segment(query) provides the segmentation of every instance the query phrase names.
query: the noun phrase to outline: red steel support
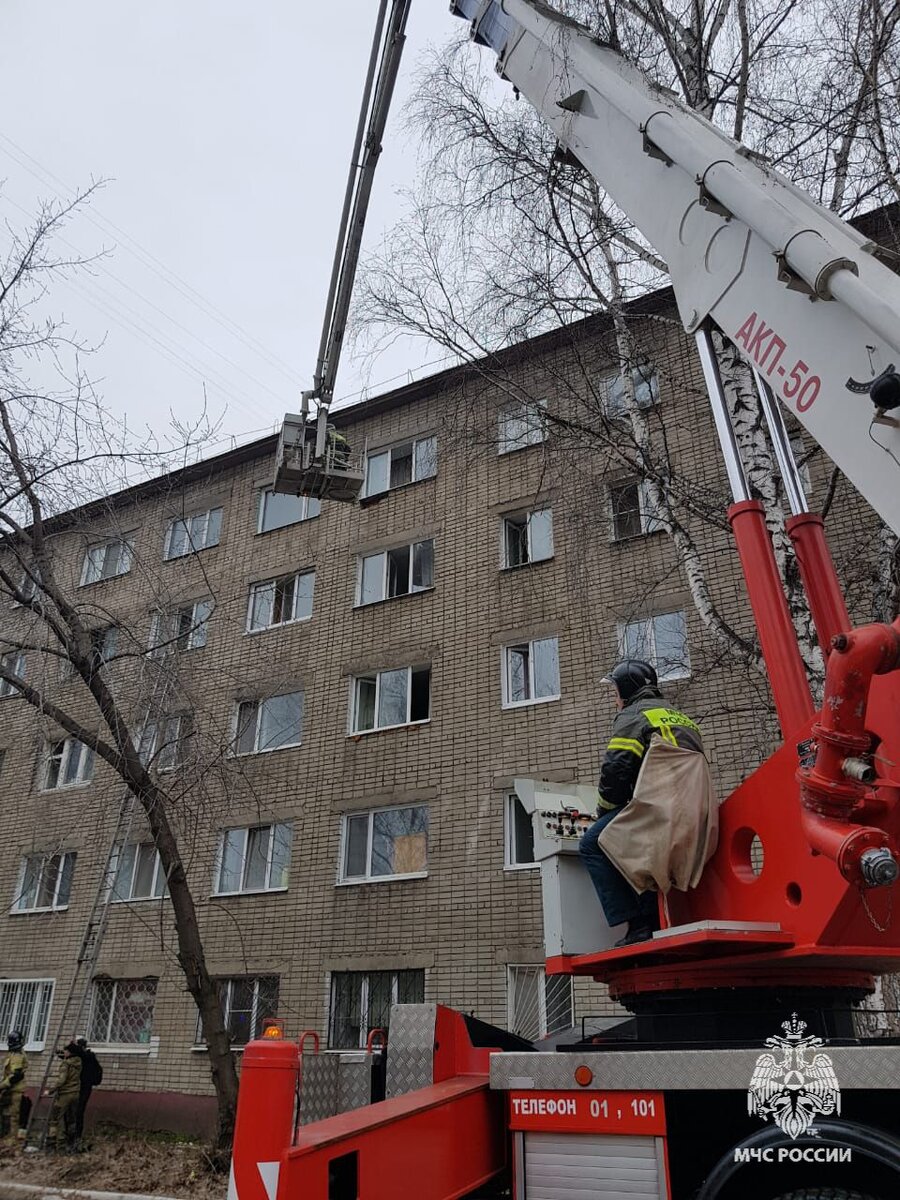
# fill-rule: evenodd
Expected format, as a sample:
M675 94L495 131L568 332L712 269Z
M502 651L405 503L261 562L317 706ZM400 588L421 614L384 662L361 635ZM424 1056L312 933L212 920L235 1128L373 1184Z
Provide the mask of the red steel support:
M809 722L814 710L808 682L766 524L764 507L759 500L745 500L732 504L727 513L733 530L779 720L784 738L789 738Z
M825 533L823 520L820 515L806 512L787 518L786 529L793 545L805 591L823 655L828 656L833 637L852 628Z
M239 1093L228 1194L228 1200L270 1200L275 1194L282 1157L293 1140L295 1102L299 1071L299 1047L296 1042L284 1040L259 1040L248 1043L242 1057Z

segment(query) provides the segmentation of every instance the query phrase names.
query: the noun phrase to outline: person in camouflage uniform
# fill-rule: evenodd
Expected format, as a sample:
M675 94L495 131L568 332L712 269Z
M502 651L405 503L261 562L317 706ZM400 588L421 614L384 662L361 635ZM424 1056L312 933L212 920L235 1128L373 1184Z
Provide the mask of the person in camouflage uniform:
M54 1143L59 1150L66 1143L69 1149L74 1149L77 1141L76 1123L80 1089L82 1062L78 1046L73 1042L69 1042L60 1053L60 1062L55 1083L47 1092L53 1099L48 1130L48 1145Z
M24 1095L28 1062L24 1050L24 1035L17 1030L11 1030L7 1037L8 1052L4 1060L0 1080L0 1137L5 1141L25 1138L25 1130L21 1125L22 1100Z

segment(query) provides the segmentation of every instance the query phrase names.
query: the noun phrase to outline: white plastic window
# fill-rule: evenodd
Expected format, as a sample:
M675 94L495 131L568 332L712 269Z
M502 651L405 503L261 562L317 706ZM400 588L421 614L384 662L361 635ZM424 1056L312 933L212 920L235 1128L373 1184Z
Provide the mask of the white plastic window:
M222 835L219 847L215 886L215 894L235 894L279 890L287 888L292 836L291 824L277 823L226 830Z
M558 698L560 694L558 640L555 636L511 645L503 647L503 702L506 707L543 702Z
M381 809L344 815L340 875L341 882L363 882L381 879L418 877L427 873L428 808L420 805Z
M301 744L303 708L303 692L294 692L259 700L245 701L238 705L236 754L248 754L265 752Z
M648 364L642 364L632 370L635 398L638 408L644 410L649 409L659 401L658 379L654 368ZM626 412L625 383L624 375L620 374L608 380L606 410L609 417L616 417Z
M660 681L670 681L690 677L691 670L685 614L682 610L626 622L618 628L618 640L620 656L647 660L654 666Z
M534 834L532 816L525 809L517 794L511 793L506 796L504 813L505 829L505 865L506 869L533 868L538 866L534 856Z
M75 851L42 855L29 855L23 861L12 908L13 912L43 912L64 909L68 906L76 857Z
M437 472L437 440L433 436L408 441L378 452L367 455L365 480L362 495L367 497L435 476Z
M133 558L133 537L110 539L89 547L85 555L80 582L82 586L129 573Z
M25 1035L25 1051L39 1052L44 1048L55 981L51 979L19 979L1 978L0 983L0 1028L5 1030L18 1029Z
M158 852L152 842L126 844L120 848L116 859L114 880L111 898L115 903L147 899L158 899L166 894L167 889L165 876Z
M237 977L217 980L224 1021L233 1046L241 1046L260 1036L265 1021L275 1016L278 1010L279 990L279 976L261 976L257 977ZM202 1030L198 1019L196 1038L198 1046L203 1044Z
M432 539L361 557L359 561L357 595L357 605L364 605L399 596L430 589L434 583L434 542Z
M504 406L499 413L498 422L498 453L502 455L530 446L542 443L546 436L546 420L543 408L540 404L522 401Z
M94 752L73 737L52 742L48 744L44 775L44 788L49 790L79 785L90 780L93 772Z
M167 530L164 551L164 559L170 560L209 548L218 544L220 537L223 510L220 506L188 517L178 518L171 522Z
M141 733L138 748L139 755L143 764L160 772L171 771L183 765L188 755L192 730L192 721L188 714L165 716L145 724Z
M623 540L655 532L661 527L652 501L650 485L645 481L631 480L610 487L610 497L612 516L613 536L615 540Z
M5 672L18 677L24 680L26 668L26 656L24 650L14 649L4 652L0 658L0 664ZM0 698L18 695L20 694L14 684L5 679L0 679Z
M351 733L357 733L403 725L426 720L430 717L430 665L382 671L355 678L352 682Z
M213 603L211 599L204 599L171 611L154 613L151 626L150 647L156 656L202 648L206 645L209 621L213 610Z
M548 508L528 513L517 514L505 517L502 523L502 565L507 568L515 567L552 558L554 552L552 511Z
M308 619L312 616L315 574L312 570L257 583L251 587L248 611L248 632L253 632Z
M259 492L257 532L264 533L317 517L321 511L321 502L318 498L277 493L270 489Z

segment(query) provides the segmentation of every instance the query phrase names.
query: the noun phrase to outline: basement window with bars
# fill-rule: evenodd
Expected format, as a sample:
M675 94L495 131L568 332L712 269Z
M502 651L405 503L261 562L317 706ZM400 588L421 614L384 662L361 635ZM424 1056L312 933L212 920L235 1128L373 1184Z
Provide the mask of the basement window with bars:
M11 649L0 655L0 664L5 672L18 677L24 680L26 669L26 656L24 651L20 649ZM19 689L5 679L0 679L0 699L20 695Z
M265 1022L277 1014L279 997L279 976L241 976L216 980L225 1023L233 1046L243 1046L260 1036ZM195 1044L199 1047L205 1044L201 1025L198 1018Z
M430 589L434 586L434 541L430 539L366 556L359 558L357 589L357 605L362 606L388 599Z
M12 909L13 913L29 913L62 910L68 907L76 858L76 852L28 855L24 858L20 871Z
M646 481L632 480L609 486L613 540L625 540L656 532L662 528L652 503L649 486Z
M534 834L532 817L525 809L516 792L506 795L505 808L505 869L535 868L539 866L534 857Z
M298 691L258 700L243 701L238 705L236 746L235 753L239 755L269 752L301 744L303 708L303 693Z
M510 1032L532 1041L572 1027L574 1021L572 976L557 975L547 976L542 965L508 965L508 1027Z
M164 612L154 612L151 624L150 649L154 657L203 648L207 643L208 626L214 605L211 599L207 598Z
M129 572L132 566L134 534L123 537L112 538L88 547L83 563L80 581L80 586L85 586L103 580L123 575Z
M34 979L0 978L0 1029L5 1033L16 1028L24 1034L26 1051L38 1052L44 1049L55 979Z
M321 511L321 502L318 498L277 493L270 489L259 492L257 532L262 533L272 531L319 516Z
M48 743L43 774L43 790L54 790L86 783L92 778L94 761L94 752L75 738L65 738Z
M228 829L223 832L218 849L214 891L217 896L283 890L287 888L292 836L292 827L287 822Z
M89 1029L89 1041L100 1044L127 1045L144 1045L150 1043L158 979L152 977L138 979L95 979L93 988Z
M558 699L560 695L558 638L551 637L505 646L502 651L502 678L503 706L508 708L545 702Z
M167 885L159 854L153 842L141 843L128 843L120 848L115 859L113 886L111 896L112 902L126 902L161 898L167 894Z
M254 584L250 590L247 624L247 632L255 632L308 619L312 616L315 575L314 571L305 571Z
M618 648L620 658L635 658L649 661L654 667L661 682L689 678L691 671L685 612L675 611L630 621L618 626Z
M501 532L501 560L503 568L512 568L552 558L554 553L552 511L549 508L503 517Z
M374 1029L381 1029L388 1034L391 1005L401 1003L424 1003L425 971L420 969L359 972L336 972L331 975L330 1010L328 1049L365 1049L369 1033Z
M220 538L223 508L217 507L194 515L173 520L167 528L164 547L164 560L170 560L188 555L218 545Z
M413 439L381 451L367 454L364 486L361 495L366 498L435 476L437 472L437 441L434 435L422 438Z
M427 721L430 716L430 665L382 671L354 678L352 682L350 733L354 734Z
M391 879L421 877L427 874L428 807L421 805L387 808L345 815L342 820L341 882L354 883Z

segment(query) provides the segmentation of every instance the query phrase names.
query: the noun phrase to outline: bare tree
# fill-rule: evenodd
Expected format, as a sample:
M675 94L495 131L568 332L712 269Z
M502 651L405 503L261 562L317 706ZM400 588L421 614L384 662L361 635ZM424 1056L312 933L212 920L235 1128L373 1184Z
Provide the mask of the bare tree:
M204 795L210 802L221 782L231 729L207 730L203 749L191 723L200 700L176 669L178 642L195 634L209 613L200 613L192 626L167 624L165 588L157 589L159 612L151 655L139 625L77 590L80 568L101 578L134 552L127 530L128 516L102 497L190 460L210 431L205 416L192 428L175 427L169 444L163 446L152 433L140 439L105 409L81 364L87 348L62 324L45 315L53 279L90 264L57 257L54 246L63 228L91 193L85 193L67 206L44 206L27 232L8 228L9 246L0 264L0 593L9 612L0 631L0 686L5 694L18 694L38 715L52 745L77 746L54 769L82 768L91 755L106 766L140 806L159 856L174 921L177 962L198 1011L218 1107L215 1147L222 1155L230 1146L237 1096L237 1076L217 985L208 968L196 902L188 879L194 827L201 820ZM103 544L90 548L99 528L110 534ZM162 763L178 769L164 775L158 769ZM128 660L139 669L121 671L122 662Z

